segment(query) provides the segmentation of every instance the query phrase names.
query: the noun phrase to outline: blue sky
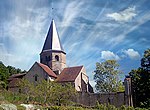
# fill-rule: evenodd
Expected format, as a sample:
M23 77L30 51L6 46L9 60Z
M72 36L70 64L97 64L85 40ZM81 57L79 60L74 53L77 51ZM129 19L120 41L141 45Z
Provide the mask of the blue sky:
M131 69L135 69L140 66L140 60L143 54L144 50L150 48L150 1L148 0L82 0L18 0L1 0L0 5L0 59L3 63L7 65L11 65L23 69L28 70L32 66L35 61L39 61L39 53L41 52L48 29L52 18L55 20L56 26L63 46L67 55L67 65L69 66L84 65L91 82L93 85L93 72L95 68L95 63L104 61L108 59L116 59L120 65L120 69L125 73L120 76L124 77ZM52 6L54 9L52 14Z

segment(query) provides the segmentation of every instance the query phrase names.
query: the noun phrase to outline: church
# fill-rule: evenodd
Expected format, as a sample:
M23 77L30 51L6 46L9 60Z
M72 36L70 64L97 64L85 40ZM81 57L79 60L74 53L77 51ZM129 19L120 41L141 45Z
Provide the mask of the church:
M9 83L8 89L12 91L16 91L17 90L17 86L15 86L15 83L21 79L24 78L33 83L44 80L51 81L55 81L59 83L66 83L68 82L72 84L76 91L81 92L88 92L92 93L93 91L93 89L89 82L89 79L86 73L84 66L67 67L66 64L66 54L61 43L56 27L54 20L52 20L46 37L43 48L40 54L40 62L35 62L33 65L26 74L17 74L13 75L8 79Z
M131 79L129 78L125 78L124 85L125 83L125 91L121 92L103 93L93 93L93 89L89 82L89 79L86 73L85 69L83 65L79 66L69 67L66 66L66 53L64 50L59 37L54 20L52 20L45 40L44 45L40 54L40 62L35 62L32 66L27 73L21 74L15 74L9 77L8 82L9 82L8 86L8 90L16 92L19 92L19 87L18 89L17 82L19 81L23 78L27 79L28 81L32 83L36 83L43 80L50 81L55 81L62 84L67 83L71 83L75 89L77 92L78 90L78 96L75 102L81 104L88 106L95 106L97 102L101 103L102 104L108 104L108 103L116 106L119 107L123 105L132 106L133 104L131 90Z

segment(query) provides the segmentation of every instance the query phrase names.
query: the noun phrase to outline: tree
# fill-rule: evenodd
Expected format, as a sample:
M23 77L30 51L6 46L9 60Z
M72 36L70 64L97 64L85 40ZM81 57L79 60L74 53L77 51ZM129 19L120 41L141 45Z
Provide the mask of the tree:
M51 103L51 97L53 97L52 92L53 92L52 89L54 85L54 83L53 82L49 82L45 80L42 80L42 81L38 83L35 87L36 98L37 96L38 98L37 99L39 100L36 100L43 104Z
M129 74L130 78L131 76L132 82L132 90L133 98L134 106L141 107L146 107L146 108L150 107L150 93L149 95L150 87L150 49L147 49L144 53L143 58L141 60L141 67L140 67L136 70L132 70Z
M13 67L14 66L7 66L8 72L9 70L9 75L12 76L10 75L21 73L25 73L27 71L24 70L23 72L21 69Z
M18 81L17 85L19 89L19 93L22 93L26 95L26 101L28 104L29 100L30 102L32 98L33 99L36 94L35 87L35 85L27 80L25 79L20 79L22 80Z
M53 102L55 102L53 103L60 106L61 105L67 105L71 102L73 98L75 98L77 94L76 93L75 89L71 83L63 83L65 84L58 83L54 83L56 82L53 83L54 85L52 89L53 93L52 91L52 96L54 97L51 97Z
M119 70L118 69L119 65L118 65L116 60L108 60L106 61L101 63L97 62L99 63L96 63L96 70L93 72L95 72L94 77L95 82L96 80L96 84L95 86L97 91L100 92L115 92L124 91L124 88L122 83L118 76L121 73L123 73Z
M39 82L37 82L37 84L30 83L28 80L24 79L22 79L18 84L18 85L22 91L22 93L26 95L27 102L31 101L38 102L41 104L58 105L64 105L64 104L66 105L70 103L72 99L72 97L76 96L76 92L74 88L71 84L67 83L62 85L62 84L54 82L44 80Z
M9 72L6 67L1 61L0 63L0 81L4 81L2 82L7 83L7 80L9 76Z
M146 71L150 73L150 49L147 49L144 53L144 55L142 59L141 60L141 67Z

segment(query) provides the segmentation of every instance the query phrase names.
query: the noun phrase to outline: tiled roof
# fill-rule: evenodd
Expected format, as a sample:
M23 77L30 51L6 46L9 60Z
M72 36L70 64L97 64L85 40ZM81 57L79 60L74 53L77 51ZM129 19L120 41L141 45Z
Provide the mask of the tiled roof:
M78 66L74 67L69 67L64 69L61 73L56 80L58 82L71 82L75 81L76 78L81 71L83 67L84 66Z
M9 77L8 81L9 81L15 78L22 78L27 74L25 73L20 73L18 74L14 74Z
M57 76L48 66L41 63L38 63L39 66L49 75L55 78L57 78Z

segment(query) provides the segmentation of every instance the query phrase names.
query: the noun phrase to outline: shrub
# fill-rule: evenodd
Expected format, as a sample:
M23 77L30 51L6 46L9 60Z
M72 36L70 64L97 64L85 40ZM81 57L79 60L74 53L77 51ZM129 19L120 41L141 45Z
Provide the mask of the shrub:
M107 107L108 110L118 110L118 108L117 108L113 105L108 104Z
M0 110L5 110L1 107L0 105Z
M99 110L107 110L106 104L99 104L99 102L96 102L96 104L95 108Z
M44 109L51 110L60 110L60 106L51 106Z
M125 109L127 110L135 110L134 107L130 107L130 106Z
M121 110L126 110L126 106L124 105L123 105L118 109Z
M19 105L17 106L17 110L25 110L27 109L23 106Z

